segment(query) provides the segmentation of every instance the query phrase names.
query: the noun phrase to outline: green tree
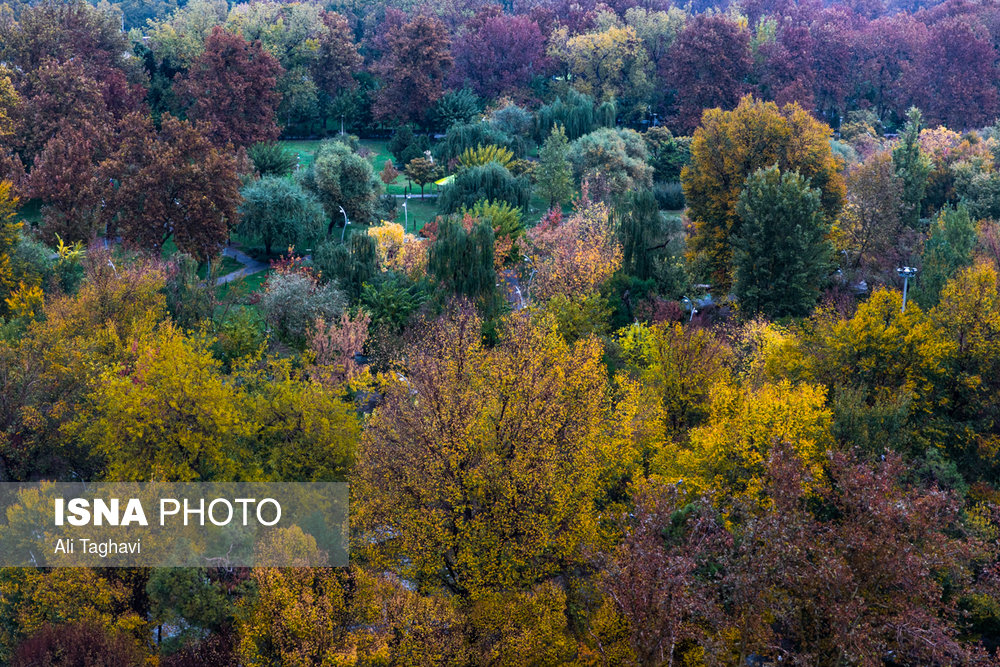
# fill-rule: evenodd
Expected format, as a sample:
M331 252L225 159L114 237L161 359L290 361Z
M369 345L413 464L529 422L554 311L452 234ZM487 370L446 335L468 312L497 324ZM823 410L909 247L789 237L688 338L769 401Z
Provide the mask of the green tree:
M903 136L898 146L892 150L893 160L897 175L903 182L902 200L903 204L902 218L905 223L912 227L916 227L920 220L921 207L932 165L929 158L920 150L920 133L922 121L922 113L915 107L911 107L907 115L908 119Z
M645 143L637 132L629 129L601 128L574 141L570 146L569 159L573 167L574 175L579 182L589 181L591 197L604 200L620 195L637 188L647 188L652 186L653 169L648 162L649 157Z
M971 265L976 238L976 226L964 205L960 205L956 208L944 209L932 225L921 256L921 269L918 279L918 287L914 291L913 297L925 309L932 307L937 303L945 283L961 269Z
M453 182L442 189L438 202L439 211L448 214L458 211L463 207L472 208L478 201L506 202L515 207L525 209L529 205L531 193L531 182L527 176L514 177L509 170L494 162L465 169L455 175Z
M312 179L321 201L331 219L331 230L342 206L348 217L355 224L369 224L373 220L375 204L382 185L369 161L354 152L341 141L328 140L323 142L316 153L312 171Z
M538 195L549 202L549 207L552 208L569 200L573 193L573 187L572 168L568 160L569 146L564 127L557 124L552 130L539 153L539 164L535 170L536 190Z
M298 159L292 152L285 149L279 142L260 142L250 147L247 152L257 172L262 176L272 175L277 176L289 175L295 167Z
M762 313L772 318L808 314L817 302L822 284L829 272L831 247L827 238L830 226L823 210L820 190L810 187L809 181L793 171L782 172L776 165L759 171L748 177L737 205L737 212L741 221L740 230L734 241L735 291L742 309L748 314Z
M478 220L468 231L458 217L450 217L442 220L438 230L438 235L430 249L428 265L429 272L441 283L453 291L473 299L482 298L488 301L495 293L497 280L494 265L494 231L486 221Z
M320 269L322 276L336 281L338 285L346 294L352 303L359 298L364 284L372 280L378 274L377 240L367 234L351 234L347 243L343 244L338 242L330 241L319 247L314 255L314 264Z
M239 232L253 242L264 244L266 254L270 254L273 246L277 243L284 248L293 245L304 247L321 238L325 234L326 215L319 201L299 185L285 178L273 176L266 176L244 187L241 193L243 200L239 210L240 214Z

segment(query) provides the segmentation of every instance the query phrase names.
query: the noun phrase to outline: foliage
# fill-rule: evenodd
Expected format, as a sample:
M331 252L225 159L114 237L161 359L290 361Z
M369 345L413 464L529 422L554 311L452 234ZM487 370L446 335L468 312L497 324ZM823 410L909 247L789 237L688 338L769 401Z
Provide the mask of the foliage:
M474 149L480 145L485 146L493 145L508 148L512 151L515 157L523 157L525 153L524 141L509 135L496 128L493 124L483 121L452 125L446 133L444 138L434 146L434 156L437 161L446 165L469 149Z
M653 171L648 162L648 153L640 135L631 129L599 129L576 140L571 144L568 156L576 179L579 183L588 182L591 194L598 199L607 200L632 190L651 187Z
M614 127L615 115L613 104L610 108L596 105L594 99L571 88L566 95L559 97L553 102L540 108L535 114L535 136L538 141L544 141L557 126L562 126L569 141L573 141L582 136L590 133L600 127Z
M573 180L572 167L569 161L569 146L565 131L561 125L556 125L539 152L539 163L534 173L536 184L536 191L543 199L547 200L550 208L568 201L573 193Z
M509 149L493 145L484 146L479 145L474 148L469 148L462 152L458 157L459 164L463 167L479 166L494 162L504 167L509 169L514 158L513 154Z
M312 169L315 188L331 222L331 227L338 222L338 215L341 206L354 224L370 224L373 220L374 206L382 185L376 176L370 161L360 156L343 143L335 140L329 140L322 143L316 153Z
M649 154L649 161L654 171L653 175L654 181L661 182L678 181L683 167L687 166L691 160L690 145L691 141L689 137L675 137L666 127L650 127L642 136Z
M733 242L735 275L734 290L741 308L748 315L763 314L771 318L807 315L816 304L822 287L829 274L832 247L828 240L830 226L822 209L821 192L796 172L782 171L776 166L756 171L746 180L736 209L740 220L739 232Z
M266 176L244 187L241 193L243 200L239 210L240 222L237 229L249 241L262 243L268 256L275 244L282 248L294 246L307 247L325 235L327 218L318 200L295 183L280 177Z
M15 667L67 667L71 665L84 664L100 667L126 667L142 663L142 654L135 641L118 633L109 633L98 625L84 622L71 624L46 625L19 645L11 663Z
M316 319L321 317L328 320L339 318L345 306L344 296L333 283L322 285L312 276L304 272L276 273L269 277L260 302L260 307L266 320L280 338L296 344L303 344L308 329Z
M442 132L447 131L452 125L472 122L482 111L481 103L476 94L466 87L461 89L447 92L440 98L428 112L428 119L432 128Z
M416 157L409 161L406 165L404 170L408 179L416 183L421 189L421 197L424 193L424 187L438 178L440 173L438 167L430 160L424 157Z
M515 177L506 168L495 162L490 163L461 170L450 184L442 188L438 203L439 210L444 213L452 213L464 207L471 207L480 201L507 202L512 206L524 209L529 205L531 193L531 181L525 176Z
M425 135L415 135L411 126L405 125L396 130L388 144L388 148L398 164L405 165L412 159L424 156L425 151L429 150L430 146Z
M248 156L253 163L255 171L262 176L285 176L291 173L298 163L295 155L276 142L260 142L255 144L248 149Z
M904 205L901 217L905 223L913 227L919 222L922 204L931 167L930 161L920 148L920 135L922 116L919 110L914 107L908 112L906 129L898 146L893 149L893 162L896 168L896 174L903 182L902 200Z
M0 297L5 299L15 290L15 284L11 259L18 242L20 234L21 223L15 221L18 199L12 194L12 184L8 181L0 181Z
M836 224L836 235L840 248L847 252L847 261L850 268L875 273L892 271L903 262L896 249L901 230L903 180L896 175L892 157L886 150L870 156L862 163L849 170L846 176L847 195L844 208Z
M216 25L205 39L204 51L191 64L187 72L177 85L177 94L186 106L187 118L207 124L207 136L219 147L229 143L246 148L256 142L276 139L278 132L274 116L281 96L276 90L277 79L284 71L275 58L263 50L259 41L251 44L239 36L225 31L222 27Z
M759 169L777 165L782 172L796 171L820 192L823 211L831 220L840 211L844 194L844 185L829 145L829 128L813 118L795 103L779 109L775 104L744 97L734 111L708 110L691 143L692 163L681 172L684 191L695 230L691 243L692 251L704 255L714 285L722 287L731 284L732 252L730 240L739 235L739 218L736 208L743 186L749 176Z
M376 72L383 81L383 86L377 91L376 118L392 118L405 122L422 122L429 106L441 98L444 79L453 62L449 47L449 40L444 24L437 19L423 15L418 15L404 24L402 17L396 22L387 21L388 27L382 39L384 45L383 56L376 65Z
M486 220L475 220L468 229L456 215L440 219L437 237L430 246L428 260L428 271L440 284L454 292L473 299L482 299L488 302L495 293L497 278L494 268L494 230Z
M972 255L976 240L976 228L966 208L960 205L957 209L945 209L931 226L930 233L925 243L921 259L921 270L917 288L912 295L925 310L935 305L946 282L961 269L972 264Z
M338 287L342 289L351 302L356 301L365 283L371 280L378 272L378 245L374 237L359 233L351 235L347 244L343 244L333 241L328 241L315 250L313 263L319 269L321 278L335 281Z
M464 32L456 36L452 48L455 58L455 66L451 76L453 81L471 86L481 96L490 99L505 95L521 96L534 77L544 73L544 48L545 38L537 23L528 16L499 15L486 17L475 27L469 24Z

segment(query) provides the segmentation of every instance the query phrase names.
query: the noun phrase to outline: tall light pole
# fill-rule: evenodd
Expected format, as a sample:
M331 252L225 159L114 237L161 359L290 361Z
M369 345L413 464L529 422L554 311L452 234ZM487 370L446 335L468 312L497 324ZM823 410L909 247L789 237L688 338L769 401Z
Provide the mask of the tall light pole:
M347 226L348 226L349 222L346 212L342 206L339 206L339 210L344 216L345 224L344 222L344 227L342 231L342 236L341 241L343 244L344 240Z
M693 321L693 315L695 314L696 310L694 302L689 298L685 296L682 300L682 304L690 311L689 322Z
M342 137L345 133L344 128L344 121L345 115L341 113L341 125L340 134Z
M897 268L897 272L904 280L904 286L902 300L901 312L905 312L908 288L908 280L916 275L918 270L916 268L905 266L901 268Z
M408 229L408 209L407 205L409 194L405 195L403 206L404 210L404 234Z

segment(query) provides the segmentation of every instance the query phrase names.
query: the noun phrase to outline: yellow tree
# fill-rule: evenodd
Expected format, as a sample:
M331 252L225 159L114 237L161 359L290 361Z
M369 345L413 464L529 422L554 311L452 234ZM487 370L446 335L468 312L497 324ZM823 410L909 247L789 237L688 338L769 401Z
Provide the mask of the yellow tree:
M573 78L574 86L581 92L602 100L635 100L644 98L649 93L651 86L649 55L643 42L632 26L611 25L604 30L569 37L566 27L558 28L550 39L550 56L562 59Z
M18 241L21 224L15 221L18 199L13 194L12 184L8 181L0 181L0 304L13 292L16 287L11 266L10 256ZM3 306L0 305L0 313L3 313Z
M739 219L736 207L746 179L756 171L777 164L781 171L795 171L809 180L811 187L820 189L824 212L832 220L840 210L846 189L829 145L830 128L814 118L795 102L780 108L772 102L764 102L747 95L733 111L710 109L704 112L700 126L695 132L691 145L692 163L684 168L681 176L690 216L695 225L695 233L691 240L692 251L700 255L715 284L720 287L729 287L732 279L732 255L731 240L738 231Z
M596 503L609 502L607 494L630 476L636 460L634 400L617 402L602 361L603 348L595 338L569 345L548 326L536 326L520 315L507 321L499 343L490 349L482 344L480 319L465 309L432 326L426 338L408 356L407 364L387 379L383 401L372 416L365 433L352 486L352 517L367 539L354 546L378 568L384 568L417 583L423 591L445 591L471 601L504 590L523 590L581 565L586 548L601 540Z

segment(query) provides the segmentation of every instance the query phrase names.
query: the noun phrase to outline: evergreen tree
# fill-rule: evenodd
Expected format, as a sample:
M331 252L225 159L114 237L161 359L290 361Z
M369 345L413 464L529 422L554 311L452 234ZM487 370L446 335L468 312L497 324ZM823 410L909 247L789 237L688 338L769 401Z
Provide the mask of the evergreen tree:
M746 315L761 313L773 318L806 315L816 304L823 281L828 274L831 249L828 239L829 224L823 210L820 190L810 187L809 181L794 171L783 172L776 165L757 171L747 179L737 205L737 213L741 220L740 231L734 240L735 292Z
M922 113L915 107L911 107L907 115L908 120L902 139L892 153L896 174L903 182L902 199L903 203L902 220L912 227L916 227L920 220L921 204L924 197L931 168L930 159L920 150L919 139L922 121Z
M562 125L557 125L546 140L539 154L539 163L535 171L536 191L541 198L548 200L550 209L568 200L573 195L573 183L572 168L568 160L569 150L569 143Z
M936 221L931 226L930 235L925 243L921 259L921 270L918 276L918 286L913 295L915 300L925 309L929 309L938 303L941 292L948 280L964 267L971 265L977 236L975 224L964 205L960 205L956 208L943 210Z

